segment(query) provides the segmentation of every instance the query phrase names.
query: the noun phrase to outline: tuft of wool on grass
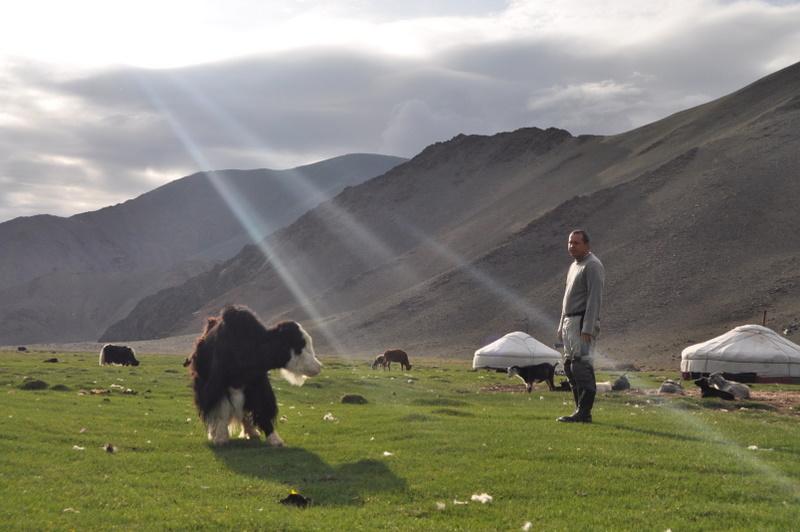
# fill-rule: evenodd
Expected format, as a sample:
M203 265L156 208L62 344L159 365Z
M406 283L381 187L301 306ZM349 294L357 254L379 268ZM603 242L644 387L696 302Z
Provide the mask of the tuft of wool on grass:
M479 494L474 494L470 497L472 501L480 502L481 504L485 504L493 501L493 497L487 493L483 493Z

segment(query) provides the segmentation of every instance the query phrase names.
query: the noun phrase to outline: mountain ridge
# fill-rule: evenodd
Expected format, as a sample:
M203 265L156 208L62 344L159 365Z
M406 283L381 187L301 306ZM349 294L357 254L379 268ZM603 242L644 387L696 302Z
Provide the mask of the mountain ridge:
M233 256L246 244L290 222L309 208L345 187L382 173L406 159L374 154L350 154L287 170L232 170L196 173L173 181L119 204L67 217L44 215L17 218L0 224L0 296L5 302L0 314L0 344L80 340L97 337L112 323L127 315L139 299L162 288L177 284L212 267L215 263ZM220 196L221 191L246 207L247 228Z
M519 328L522 323L545 341L553 335L567 266L566 235L575 226L585 226L594 237L595 249L607 266L608 278L602 344L610 357L625 361L670 362L687 340L705 337L769 310L775 320L789 320L800 315L797 259L783 248L800 249L797 235L777 237L776 227L800 226L794 202L800 198L800 161L796 148L800 126L800 64L793 65L721 98L615 136L575 136L558 129L525 128L492 136L460 135L427 148L407 162L374 179L343 191L268 238L267 243L307 293L314 312L303 309L270 262L253 250L252 264L230 269L232 289L216 291L207 301L183 312L161 336L189 334L226 303L247 303L267 321L286 318L308 321L322 347L367 355L398 344L423 354L466 357L487 338ZM336 225L351 216L380 245L373 244ZM118 323L117 335L135 340L134 328ZM183 292L176 286L169 297L180 301Z

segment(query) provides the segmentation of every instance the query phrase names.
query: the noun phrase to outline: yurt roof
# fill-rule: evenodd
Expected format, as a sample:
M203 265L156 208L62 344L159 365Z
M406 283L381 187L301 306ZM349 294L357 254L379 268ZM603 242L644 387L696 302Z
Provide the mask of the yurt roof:
M561 361L561 354L526 333L518 331L507 334L495 341L475 351L473 361L473 368L505 368L516 365L524 366L547 362L553 364Z
M737 327L715 338L685 348L682 352L682 359L686 360L710 358L710 357L733 361L794 362L800 362L800 347L774 331L766 327L751 324Z

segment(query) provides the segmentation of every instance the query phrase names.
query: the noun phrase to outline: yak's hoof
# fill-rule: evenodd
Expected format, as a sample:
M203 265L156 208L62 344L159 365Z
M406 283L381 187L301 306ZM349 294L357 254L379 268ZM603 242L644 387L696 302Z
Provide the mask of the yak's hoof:
M273 447L282 447L285 445L284 442L276 432L272 432L271 434L267 436L266 440L269 445Z

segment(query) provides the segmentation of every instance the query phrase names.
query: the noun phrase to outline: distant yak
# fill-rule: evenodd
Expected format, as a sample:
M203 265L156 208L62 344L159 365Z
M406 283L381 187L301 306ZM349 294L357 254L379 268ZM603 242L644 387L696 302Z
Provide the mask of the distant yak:
M391 369L391 362L396 362L400 364L402 369L407 370L411 370L412 366L409 362L409 358L406 352L400 349L392 349L384 352L382 356L383 360L382 365L384 369Z
M99 365L117 364L137 366L141 363L135 358L134 350L128 346L122 346L109 344L105 344L100 352L99 361Z
M306 378L319 374L322 366L315 356L311 337L297 322L286 321L267 329L250 310L241 306L226 306L219 316L208 318L203 334L198 338L195 349L184 364L189 367L193 386L195 403L206 426L209 440L216 446L229 442L230 430L241 429L240 437L259 439L259 428L265 434L267 443L272 446L283 446L283 441L275 430L274 424L278 411L276 399L268 375L268 371L279 369L286 380L295 385L302 385Z

